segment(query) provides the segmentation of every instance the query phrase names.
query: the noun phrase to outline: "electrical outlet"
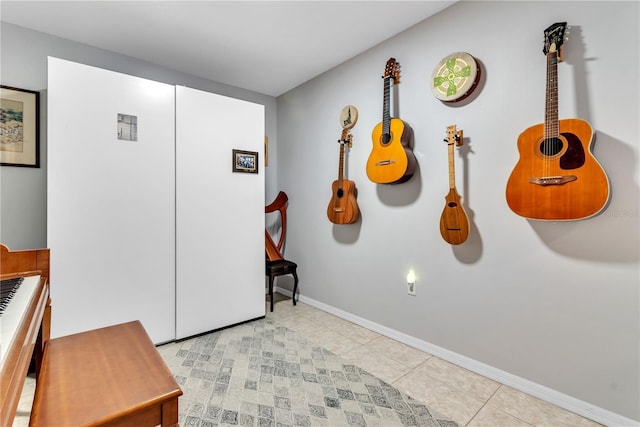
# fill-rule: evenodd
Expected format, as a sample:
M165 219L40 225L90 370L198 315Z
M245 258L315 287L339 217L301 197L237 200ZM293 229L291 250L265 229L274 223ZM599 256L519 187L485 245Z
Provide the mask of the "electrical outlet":
M407 285L408 294L414 296L416 296L416 284L414 281L413 283L409 282Z

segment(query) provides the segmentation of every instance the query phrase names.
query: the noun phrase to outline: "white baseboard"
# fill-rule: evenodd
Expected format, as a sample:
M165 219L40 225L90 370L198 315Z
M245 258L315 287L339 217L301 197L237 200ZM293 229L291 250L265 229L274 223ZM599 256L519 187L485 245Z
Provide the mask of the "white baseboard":
M599 407L536 383L443 348L344 311L307 297L300 295L299 301L327 312L415 348L510 387L609 427L640 426L639 422ZM277 292L290 297L293 293L287 289L277 288Z

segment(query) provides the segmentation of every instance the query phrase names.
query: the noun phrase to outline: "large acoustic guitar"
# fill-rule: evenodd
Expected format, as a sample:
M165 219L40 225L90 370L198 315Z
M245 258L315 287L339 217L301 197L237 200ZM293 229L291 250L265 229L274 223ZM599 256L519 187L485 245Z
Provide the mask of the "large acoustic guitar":
M557 63L562 61L561 49L565 36L566 22L554 23L544 31L545 41L543 51L547 58L545 122L527 128L521 133L518 139L519 160L511 174L506 187L506 199L511 210L522 217L539 220L575 220L588 218L600 212L605 206L609 197L609 182L604 170L592 154L593 129L588 122L575 118L558 120L558 84Z
M358 111L354 106L349 105L343 108L340 118L343 129L339 141L340 149L338 179L332 183L332 196L327 209L327 214L329 221L335 224L350 224L354 223L358 220L360 213L356 198L357 196L357 190L354 182L344 178L345 146L352 147L352 135L348 132L356 123L358 116Z
M449 192L445 198L446 202L445 206L441 215L440 224L440 231L442 236L445 241L453 245L457 245L463 243L468 237L470 225L467 215L461 203L461 198L456 189L455 184L454 147L463 145L463 130L456 130L456 125L447 126L447 139L445 139L448 145L449 179Z
M378 123L373 130L372 134L373 148L367 162L366 169L368 178L375 183L384 184L392 184L405 182L411 178L415 170L416 160L413 152L410 146L412 133L411 128L400 119L390 117L390 91L391 83L398 84L400 79L399 64L393 57L387 61L383 78L384 86L383 113L382 122Z

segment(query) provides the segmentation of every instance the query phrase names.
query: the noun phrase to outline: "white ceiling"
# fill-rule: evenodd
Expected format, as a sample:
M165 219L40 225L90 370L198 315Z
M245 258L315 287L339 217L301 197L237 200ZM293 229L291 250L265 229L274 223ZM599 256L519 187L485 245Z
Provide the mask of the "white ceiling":
M0 0L0 19L6 22L123 54L203 78L270 95L277 96L322 73L414 25L456 2L456 0L440 1L14 1Z

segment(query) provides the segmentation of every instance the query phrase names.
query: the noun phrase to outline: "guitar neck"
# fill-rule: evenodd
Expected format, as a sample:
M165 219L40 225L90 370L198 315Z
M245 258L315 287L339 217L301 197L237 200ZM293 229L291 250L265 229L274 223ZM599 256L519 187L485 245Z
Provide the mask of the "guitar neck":
M455 189L455 175L454 148L455 142L449 140L448 145L448 151L449 173L449 185L450 189Z
M558 51L554 51L547 54L547 75L546 88L545 111L545 119L544 136L545 140L558 137L559 133L558 108L558 88L557 73Z
M392 77L390 76L384 78L383 104L382 134L386 135L390 134L390 89Z
M338 179L339 181L343 181L344 177L344 146L346 142L344 140L340 141L340 147L339 164Z
M343 129L339 142L340 148L339 156L338 179L341 183L344 178L344 154L345 150L344 146L350 142L350 136L347 129Z

